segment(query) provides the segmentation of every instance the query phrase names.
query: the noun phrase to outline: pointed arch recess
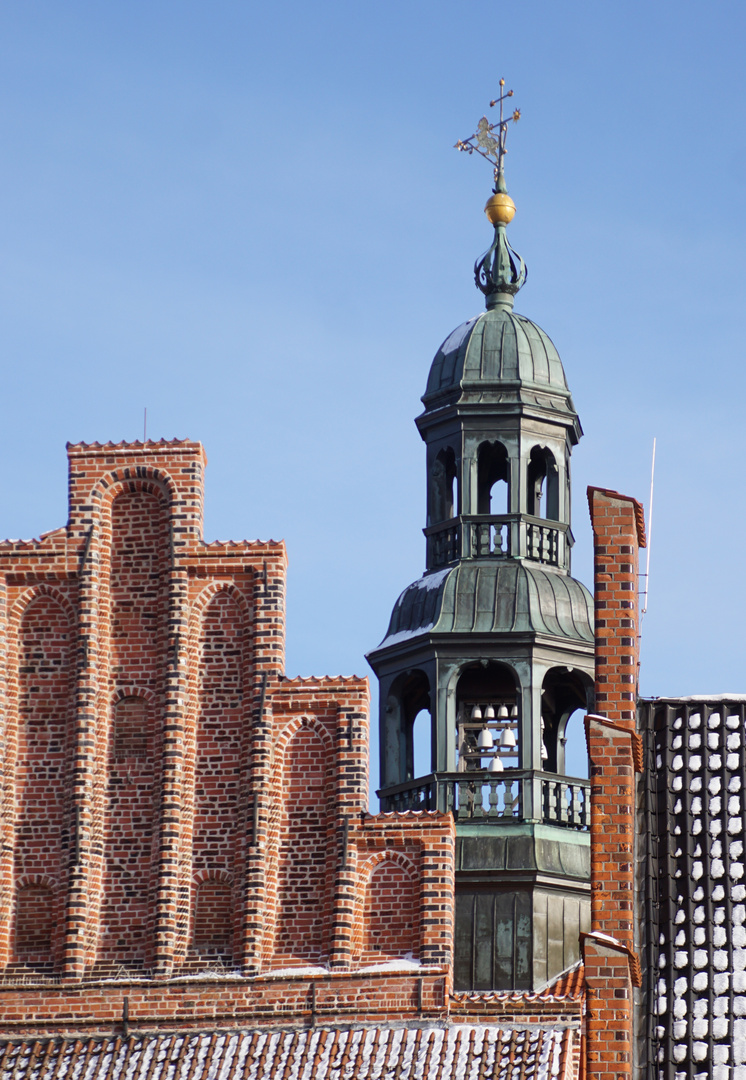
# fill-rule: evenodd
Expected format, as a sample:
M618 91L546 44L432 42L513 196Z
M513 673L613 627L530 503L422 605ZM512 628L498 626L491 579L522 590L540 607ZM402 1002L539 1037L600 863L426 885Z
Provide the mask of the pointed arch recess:
M274 771L276 797L273 801L279 810L274 847L275 856L269 865L269 875L278 881L273 913L273 963L286 966L323 962L329 955L332 864L332 847L329 843L330 803L333 780L333 763L332 740L326 728L316 717L306 715L289 720L277 738Z
M405 854L399 851L388 849L370 856L360 867L356 892L355 928L353 950L355 958L362 964L399 958L417 958L420 950L420 875L413 861Z
M61 591L45 583L37 583L16 598L9 614L8 747L6 758L7 779L14 793L15 810L13 832L15 890L7 897L12 914L11 940L15 942L27 932L18 926L20 881L28 892L41 890L49 893L38 911L48 923L49 948L35 959L46 964L61 962L64 928L64 865L69 833L70 791L68 776L71 767L73 736L73 689L72 662L76 623L74 607ZM38 841L32 845L24 841L31 834ZM31 912L20 913L23 920Z

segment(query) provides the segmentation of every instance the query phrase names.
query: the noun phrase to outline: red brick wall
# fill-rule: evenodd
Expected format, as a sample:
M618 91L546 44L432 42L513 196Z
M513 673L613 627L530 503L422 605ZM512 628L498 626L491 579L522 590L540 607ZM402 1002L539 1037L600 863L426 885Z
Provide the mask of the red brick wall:
M323 739L308 719L288 740L285 751L282 786L283 811L280 826L278 858L278 900L276 937L274 955L278 966L288 963L317 964L329 957L328 900L328 833L330 770L333 763L330 739Z
M635 500L604 489L590 488L588 494L594 535L596 656L596 715L586 716L591 786L591 900L592 934L583 937L588 1007L588 1026L586 1050L588 1076L605 1080L632 1075L632 988L639 969L634 951L634 771L641 758L635 726L639 658L638 549L645 544L644 522L641 505Z
M416 959L419 955L419 922L420 914L419 875L414 866L393 857L386 857L371 869L365 893L364 921L365 935L362 963L370 963L396 957L409 956Z
M308 978L272 977L272 969L330 962L318 1008L331 1017L408 1017L421 1008L444 1017L448 1010L452 953L454 826L450 816L412 814L367 816L368 692L366 679L353 678L285 679L284 672L285 551L281 543L205 544L201 536L203 452L198 443L70 447L70 512L68 526L32 542L0 542L0 693L7 705L7 745L0 813L4 844L0 858L0 1014L8 1030L60 1025L63 1014L78 1031L108 1025L121 1013L123 986L142 1015L164 1024L203 1024L228 1016L306 1017L312 993ZM13 936L18 962L31 955L66 981L61 989L14 986ZM418 973L357 977L357 966L409 955L420 957ZM218 961L242 973L241 989L220 980ZM154 981L140 985L127 980L140 969Z
M54 597L43 593L32 598L20 619L17 675L18 695L17 754L15 778L17 798L14 877L17 888L25 886L20 905L25 926L15 926L14 960L22 962L47 963L61 959L65 860L63 842L69 828L69 796L71 737L71 676L70 665L73 629L68 613ZM50 930L46 935L49 946L45 953L42 934L34 935L31 927L43 924ZM29 950L30 934L35 940L34 948ZM53 930L49 926L50 904Z

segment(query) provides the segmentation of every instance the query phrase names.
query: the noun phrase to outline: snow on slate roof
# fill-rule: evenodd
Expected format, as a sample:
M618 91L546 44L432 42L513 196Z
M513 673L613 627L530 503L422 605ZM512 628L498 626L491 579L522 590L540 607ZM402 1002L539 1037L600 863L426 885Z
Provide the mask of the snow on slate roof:
M551 1028L524 1030L455 1025L449 1028L427 1027L412 1029L383 1027L353 1030L323 1029L277 1032L259 1031L131 1036L127 1039L99 1037L16 1041L0 1044L0 1080L226 1080L443 1080L472 1080L510 1080L517 1069L523 1080L550 1080L563 1077L571 1056L572 1029Z

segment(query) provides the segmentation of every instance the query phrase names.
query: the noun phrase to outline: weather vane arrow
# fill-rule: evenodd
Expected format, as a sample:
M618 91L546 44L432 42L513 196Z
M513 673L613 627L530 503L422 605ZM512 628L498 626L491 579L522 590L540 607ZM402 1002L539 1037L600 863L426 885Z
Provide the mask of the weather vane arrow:
M511 121L516 122L520 119L521 114L519 109L515 109L507 119L504 114L504 103L515 94L513 90L504 91L505 79L500 79L501 95L490 102L490 108L499 104L500 109L499 120L491 124L486 116L482 117L475 133L466 139L456 141L455 149L471 154L476 151L493 165L496 187L503 172L503 160L506 153L506 145L508 126Z
M489 250L474 263L475 284L485 295L488 308L498 307L512 308L514 296L525 282L527 271L524 261L511 247L506 238L506 226L512 221L516 208L507 191L504 174L504 160L509 122L518 122L522 113L516 108L509 117L505 116L505 102L513 97L514 91L504 91L505 80L500 78L500 96L489 103L491 108L499 104L499 121L491 124L486 116L481 118L475 133L466 139L457 141L454 148L470 154L477 152L493 166L495 182L493 192L485 207L485 213L495 229L494 240Z

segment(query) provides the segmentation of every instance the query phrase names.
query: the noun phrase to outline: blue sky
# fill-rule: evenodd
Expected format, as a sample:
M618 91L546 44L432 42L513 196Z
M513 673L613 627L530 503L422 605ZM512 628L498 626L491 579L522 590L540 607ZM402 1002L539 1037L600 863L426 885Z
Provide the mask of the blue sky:
M0 322L4 371L0 534L27 537L61 524L66 517L66 441L140 438L145 405L151 436L200 438L208 452L206 539L285 538L290 553L288 673L367 673L363 654L383 637L396 595L424 568L424 450L413 424L432 358L449 331L482 308L470 267L491 239L482 208L491 184L488 166L453 150L454 141L471 133L504 75L524 116L510 132L507 177L518 211L509 235L531 272L515 307L545 328L559 348L586 434L573 455L575 575L591 584L591 538L584 492L589 482L647 499L653 436L658 440L651 590L643 637L642 691L649 695L743 690L744 531L743 404L746 386L744 285L746 142L743 48L746 14L739 3L525 1L508 7L474 0L374 4L167 0L106 4L73 0L2 0L0 15Z

